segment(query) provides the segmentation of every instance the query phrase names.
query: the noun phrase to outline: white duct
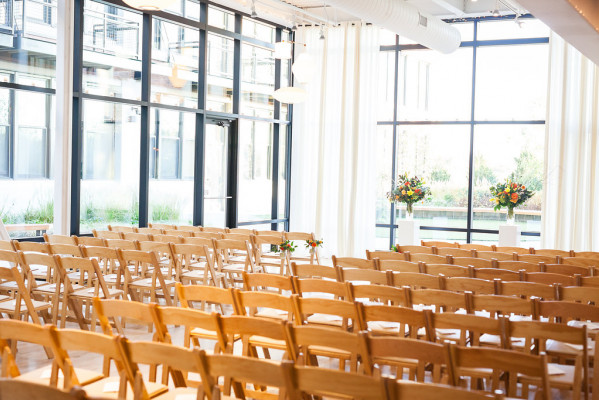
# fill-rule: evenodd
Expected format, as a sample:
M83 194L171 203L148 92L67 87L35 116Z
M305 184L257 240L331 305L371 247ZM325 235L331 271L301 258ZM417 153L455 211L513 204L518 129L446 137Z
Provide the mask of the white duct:
M365 21L386 29L437 51L448 54L456 50L461 45L461 36L458 30L454 27L433 16L422 13L415 7L401 0L326 0L327 4L341 9Z

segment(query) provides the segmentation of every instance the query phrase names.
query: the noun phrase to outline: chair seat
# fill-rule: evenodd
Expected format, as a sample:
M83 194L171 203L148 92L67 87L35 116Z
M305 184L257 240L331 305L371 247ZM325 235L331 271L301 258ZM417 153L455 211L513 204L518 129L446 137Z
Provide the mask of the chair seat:
M3 291L12 291L17 289L18 287L16 281L12 281L8 282L0 283L0 290Z
M57 284L55 283L51 283L53 284L47 284L39 286L33 290L34 293L49 294L54 294L56 291ZM75 284L72 285L73 290L79 290L85 287ZM60 286L59 292L62 293L64 292L64 284L61 283Z
M98 293L96 296L96 288L83 288L75 291L70 295L78 298L83 298L87 299L89 298L100 297L101 299L105 298L105 297L102 291L98 291ZM123 294L123 291L118 289L108 288L108 298L112 298Z
M0 302L0 312L16 312L16 300L14 299L8 301ZM32 302L34 307L34 311L39 311L51 308L52 307L51 303L34 300ZM21 306L20 313L27 313L27 307L24 300L21 300Z
M152 280L151 278L146 278L131 282L128 287L147 289L149 289L153 287ZM176 282L173 280L165 280L165 284L168 286L174 286ZM156 281L156 285L160 285L157 279Z
M15 378L19 380L35 383L46 385L50 385L51 368L49 365L48 367L44 367L25 373ZM96 371L83 369L79 368L75 368L75 373L81 385L86 385L104 378L104 375ZM57 387L62 388L64 377L62 371L58 372Z
M343 350L332 347L311 345L307 347L309 352L314 355L327 357L336 358L350 359L352 353L348 351Z
M288 320L289 318L289 313L283 310L269 309L264 309L260 311L255 313L254 316L257 317L273 319L280 320Z
M571 344L550 339L546 341L546 350L547 354L554 355L564 356L569 357L574 357L581 353L583 349L583 345L579 345ZM595 346L595 342L589 339L587 343L587 352L590 356L594 354Z
M319 314L314 314L307 318L307 322L310 324L327 325L327 326L342 327L343 325L343 318L338 316L333 315Z
M278 340L262 336L254 335L249 337L249 343L254 346L284 350L287 348L285 340Z
M167 392L156 397L153 399L160 400L195 400L198 390L197 388L181 387L172 389ZM223 397L221 395L221 400Z
M120 379L116 376L102 379L85 386L82 389L90 396L106 399L118 399L118 386ZM144 382L148 393L149 397L153 398L167 391L168 387L160 383L152 382ZM134 395L129 384L127 385L126 400L134 400Z
M11 298L11 297L6 295L0 295L0 302L8 300L12 299Z
M576 371L575 366L551 363L548 363L548 373L550 386L554 388L564 389L568 389L572 388ZM534 384L539 382L539 378L526 376L519 374L518 379L520 382L528 384Z

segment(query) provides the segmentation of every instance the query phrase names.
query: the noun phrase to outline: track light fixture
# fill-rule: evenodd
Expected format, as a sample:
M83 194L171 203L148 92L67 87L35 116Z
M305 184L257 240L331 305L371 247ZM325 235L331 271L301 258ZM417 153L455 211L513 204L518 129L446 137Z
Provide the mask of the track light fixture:
M322 25L321 24L320 31L320 40L325 40L324 26Z
M501 15L499 10L498 3L500 2L496 1L495 3L495 7L491 12L492 16L495 17L499 17Z

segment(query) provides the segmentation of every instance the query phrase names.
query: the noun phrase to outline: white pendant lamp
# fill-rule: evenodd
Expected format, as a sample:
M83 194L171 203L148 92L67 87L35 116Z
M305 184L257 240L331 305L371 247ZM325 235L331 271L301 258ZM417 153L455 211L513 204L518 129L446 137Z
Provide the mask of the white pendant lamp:
M308 83L312 80L316 72L316 68L314 60L312 56L305 52L297 57L292 67L292 71L294 75L296 81L303 84Z
M293 87L284 87L279 89L274 92L273 97L281 103L294 104L300 103L305 101L307 97L307 92L301 88Z
M132 7L140 10L149 11L159 11L164 9L168 7L173 4L176 0L122 0L127 4Z
M293 46L291 42L290 42L283 41L275 43L274 59L279 59L286 60L291 59L292 55L292 48Z

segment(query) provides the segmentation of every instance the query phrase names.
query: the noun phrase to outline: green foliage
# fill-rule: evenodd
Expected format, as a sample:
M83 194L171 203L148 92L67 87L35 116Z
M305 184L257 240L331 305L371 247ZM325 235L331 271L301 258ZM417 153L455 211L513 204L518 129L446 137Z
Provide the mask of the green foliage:
M449 182L451 178L451 174L445 169L440 167L436 167L431 173L431 178L430 178L432 182Z
M32 207L30 203L24 213L24 224L49 224L53 223L53 217L54 207L53 200L43 203L39 202L38 207Z
M178 221L180 217L180 209L178 204L174 203L165 203L161 204L152 204L152 221L159 222L165 222Z
M493 170L486 164L486 160L480 155L475 157L474 164L474 181L475 185L482 185L486 186L489 185L493 185L497 182L497 178Z
M543 163L531 152L526 149L524 149L519 156L515 158L516 164L516 169L510 176L510 180L520 182L533 191L541 191L543 184L542 178L543 176Z

